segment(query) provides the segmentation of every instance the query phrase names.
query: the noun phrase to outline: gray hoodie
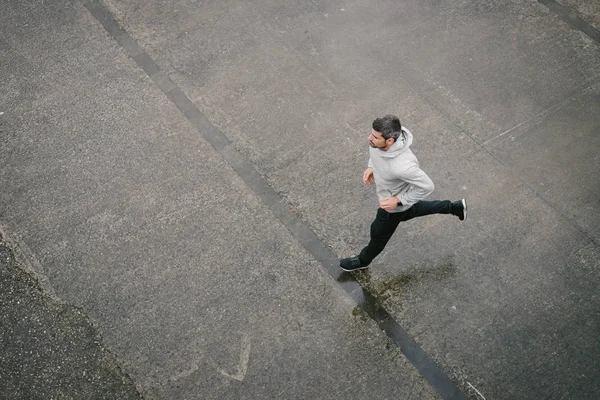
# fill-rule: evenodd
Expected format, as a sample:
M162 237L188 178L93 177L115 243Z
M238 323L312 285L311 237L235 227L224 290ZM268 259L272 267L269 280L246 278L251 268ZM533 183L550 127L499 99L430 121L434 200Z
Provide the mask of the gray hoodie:
M402 133L393 145L386 151L370 147L368 167L373 169L377 195L379 200L385 197L398 197L403 204L390 212L394 213L401 212L409 209L412 205L425 198L434 191L434 184L424 171L419 168L418 160L409 148L412 143L413 136L406 128L402 128Z

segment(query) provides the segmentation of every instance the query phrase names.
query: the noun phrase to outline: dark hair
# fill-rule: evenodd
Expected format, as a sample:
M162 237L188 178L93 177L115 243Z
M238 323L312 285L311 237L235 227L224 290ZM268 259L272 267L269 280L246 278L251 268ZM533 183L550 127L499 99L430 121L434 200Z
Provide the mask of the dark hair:
M393 115L387 115L381 118L378 118L373 121L372 128L376 131L381 133L384 139L392 138L395 140L400 136L402 128L399 118Z

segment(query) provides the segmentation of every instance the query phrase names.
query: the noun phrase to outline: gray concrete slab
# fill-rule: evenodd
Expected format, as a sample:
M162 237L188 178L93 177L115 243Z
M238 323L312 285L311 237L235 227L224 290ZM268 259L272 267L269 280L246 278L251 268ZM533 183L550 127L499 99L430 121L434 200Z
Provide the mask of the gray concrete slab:
M470 198L471 218L465 225L443 216L408 223L362 281L380 295L393 314L456 381L477 386L491 398L594 398L598 390L596 354L598 274L594 267L597 257L595 198L597 108L595 99L600 51L596 43L538 2L375 2L347 1L296 3L274 8L272 1L246 6L236 3L198 5L180 0L168 8L140 8L141 2L109 0L107 6L205 115L231 140L322 239L340 256L355 252L365 243L375 204L371 188L361 186L360 177L366 163L365 137L375 116L394 111L415 134L415 148L424 168L438 185L433 198ZM560 130L584 120L572 135L560 137ZM548 189L538 189L541 176Z
M600 189L598 178L600 171L600 159L598 155L600 144L598 133L600 129L599 120L589 117L595 115L600 108L599 96L600 85L595 85L582 93L575 99L554 110L552 114L545 118L532 121L510 132L488 146L494 154L535 191L560 213L572 221L596 243L600 243L600 218L598 212Z
M600 121L596 118L592 118L600 109L600 85L596 84L583 92L576 98L554 109L551 115L544 118L539 118L521 126L488 145L489 149L505 164L510 166L512 172L527 184L566 218L571 220L596 243L600 243L600 185L598 177L600 176L600 157L597 152L600 147Z
M488 3L484 5L466 2L452 11L425 22L403 36L409 36L411 40L407 39L405 57L399 61L396 57L383 55L387 61L411 65L414 73L409 73L409 80L424 93L425 97L434 104L446 115L479 142L484 142L548 109L585 89L598 80L599 51L595 42L580 32L572 29L541 4L534 2Z
M42 280L45 292L82 309L103 335L104 341L145 398L398 398L431 399L440 397L371 320L362 317L353 301L294 238L135 63L118 46L79 2L47 3L10 4L0 18L3 60L0 78L8 84L10 96L2 97L0 105L3 137L1 142L0 203L1 224L22 258Z

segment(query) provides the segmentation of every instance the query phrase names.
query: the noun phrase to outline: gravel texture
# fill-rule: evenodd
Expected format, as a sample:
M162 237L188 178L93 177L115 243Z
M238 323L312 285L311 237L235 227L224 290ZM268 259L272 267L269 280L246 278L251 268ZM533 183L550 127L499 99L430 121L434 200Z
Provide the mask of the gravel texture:
M116 361L102 345L102 340L90 320L76 307L58 303L42 293L37 280L21 268L7 244L0 237L0 398L16 400L21 399L142 399L132 381L120 369Z

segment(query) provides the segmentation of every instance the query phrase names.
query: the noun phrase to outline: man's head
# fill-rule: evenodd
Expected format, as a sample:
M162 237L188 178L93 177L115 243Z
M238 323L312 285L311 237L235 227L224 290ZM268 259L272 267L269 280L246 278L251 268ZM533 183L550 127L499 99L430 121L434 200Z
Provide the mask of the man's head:
M374 119L372 126L372 131L369 137L369 142L371 147L380 149L384 151L387 151L401 134L401 124L398 117L391 115L386 115L385 117Z

